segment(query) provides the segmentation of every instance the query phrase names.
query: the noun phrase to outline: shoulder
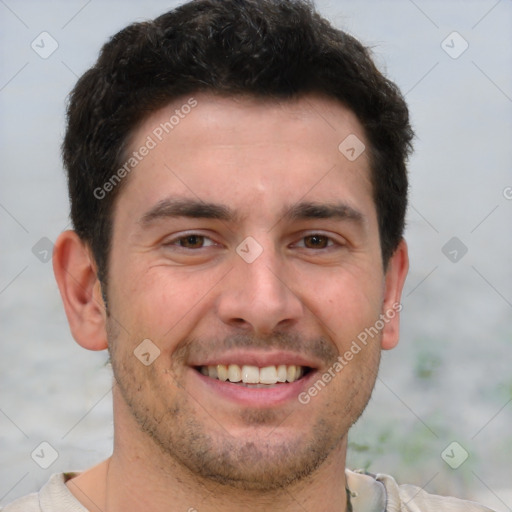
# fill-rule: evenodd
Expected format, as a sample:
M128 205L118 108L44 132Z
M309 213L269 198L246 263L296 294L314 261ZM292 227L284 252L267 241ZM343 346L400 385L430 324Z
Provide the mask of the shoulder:
M389 500L397 504L396 511L419 512L435 512L439 511L454 512L493 512L491 509L475 502L460 499L453 497L449 497L430 494L421 488L415 485L398 485L392 476L381 474L376 474L375 479L383 483L386 489ZM394 510L390 506L390 510Z
M18 499L1 509L1 512L87 512L85 508L77 501L67 487L65 482L78 473L60 473L52 475L48 482L43 486L39 492L30 494Z
M419 487L414 485L398 485L392 476L381 474L372 474L359 471L347 471L347 483L350 490L356 494L364 493L373 495L372 501L380 506L387 512L493 512L493 510L480 504L452 497L448 497L430 494ZM354 500L354 512L359 512L357 505L358 496ZM362 506L360 511L375 510L366 506Z
M39 504L39 493L33 493L18 499L4 507L0 509L1 512L41 512Z

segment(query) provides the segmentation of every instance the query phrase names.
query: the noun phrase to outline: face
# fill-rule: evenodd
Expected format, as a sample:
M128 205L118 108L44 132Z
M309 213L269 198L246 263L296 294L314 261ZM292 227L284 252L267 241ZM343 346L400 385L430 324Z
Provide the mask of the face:
M364 344L357 338L387 313L386 278L383 269L367 152L351 162L337 146L350 134L365 142L364 130L351 112L333 100L312 96L280 103L243 98L220 98L198 93L194 109L181 109L180 121L168 133L157 131L189 98L154 113L136 131L131 141L131 153L154 139L155 144L132 170L115 204L109 271L109 346L119 391L116 424L137 424L137 442L158 447L160 456L191 470L196 475L244 488L273 489L305 477L345 444L348 429L359 416L369 400L378 368L381 336L388 324Z

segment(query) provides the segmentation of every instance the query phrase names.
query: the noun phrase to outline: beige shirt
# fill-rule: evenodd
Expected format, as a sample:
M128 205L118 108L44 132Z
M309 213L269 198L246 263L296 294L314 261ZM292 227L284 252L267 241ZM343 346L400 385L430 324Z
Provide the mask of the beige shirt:
M353 512L493 512L492 510L479 504L450 497L445 497L429 494L417 486L409 485L397 485L396 481L390 476L382 474L372 475L346 470L347 485L350 490ZM38 493L34 493L21 498L3 508L3 512L87 512L86 508L74 497L65 484L66 480L76 474L54 474Z

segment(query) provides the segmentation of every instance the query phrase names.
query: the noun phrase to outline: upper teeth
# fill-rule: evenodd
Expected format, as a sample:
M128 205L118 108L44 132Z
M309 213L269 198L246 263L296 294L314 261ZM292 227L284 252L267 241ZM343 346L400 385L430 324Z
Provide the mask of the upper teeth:
M214 378L224 381L237 382L241 382L249 384L275 384L278 382L293 382L299 379L304 373L304 369L302 366L290 365L269 366L260 368L256 366L248 365L241 366L234 364L227 365L219 364L220 365L202 366L200 370L202 374Z

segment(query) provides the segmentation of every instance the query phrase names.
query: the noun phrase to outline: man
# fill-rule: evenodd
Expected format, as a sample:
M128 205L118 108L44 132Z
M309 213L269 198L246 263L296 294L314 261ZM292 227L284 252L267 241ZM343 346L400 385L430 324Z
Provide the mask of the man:
M114 449L111 458L82 473L54 475L41 491L7 506L5 511L232 511L484 511L489 509L467 501L430 495L415 486L398 486L391 476L354 473L345 468L348 431L368 403L377 375L381 349L391 349L398 343L400 298L408 267L407 247L402 237L407 199L406 161L412 137L407 108L396 86L380 74L359 42L328 24L309 4L282 0L196 0L151 21L128 26L106 43L95 66L82 76L71 95L63 154L68 175L74 231L63 232L54 247L54 269L73 336L84 349L109 350L114 374Z

